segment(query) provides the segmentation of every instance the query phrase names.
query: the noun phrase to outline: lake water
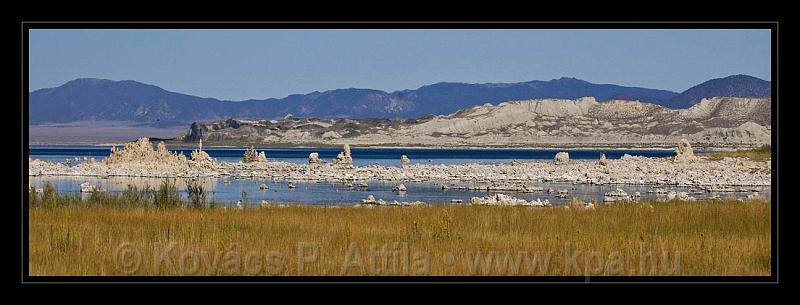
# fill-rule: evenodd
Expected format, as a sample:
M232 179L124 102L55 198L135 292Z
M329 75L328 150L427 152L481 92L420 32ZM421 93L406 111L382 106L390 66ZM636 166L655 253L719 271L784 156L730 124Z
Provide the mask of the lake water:
M438 149L416 148L363 148L353 147L351 151L355 166L365 166L375 164L387 166L399 166L400 156L404 154L410 158L411 163L432 164L449 164L509 162L514 159L527 160L552 160L558 151L567 151L572 159L599 159L601 154L605 153L608 159L617 159L626 154L649 157L661 157L674 156L675 152L671 149L650 149L646 150L628 149L609 149L605 150L589 149ZM30 145L29 150L29 156L38 159L63 163L67 159L90 157L98 159L108 157L110 153L110 146L50 146ZM324 148L256 148L258 152L264 151L269 160L307 164L308 156L311 152L318 152L320 158L326 161L332 161L343 148L337 147L328 147ZM204 151L219 161L234 162L241 161L246 148L216 147L204 147ZM173 147L169 150L189 156L194 147Z
M323 205L354 204L370 195L388 201L422 201L430 203L449 202L454 198L468 202L470 198L491 195L493 192L457 189L443 190L439 184L396 181L367 181L368 188L349 188L343 183L296 182L296 188L289 188L287 181L273 180L218 178L206 178L199 181L209 192L208 199L225 204L243 199L252 204L258 204L263 200L273 203L306 203ZM609 159L617 159L626 154L653 157L663 157L675 155L673 150L618 150L498 149L434 149L382 148L352 148L352 155L357 166L376 164L388 166L399 166L399 156L405 154L415 163L449 164L509 162L514 159L527 160L552 160L558 151L568 151L571 159L598 159L603 152ZM602 202L603 194L619 187L631 195L639 191L643 198L659 198L651 186L621 185L574 185L566 183L540 182L529 185L543 188L545 192L527 193L501 192L525 200L547 199L555 204L568 202L571 197L578 197L585 201L597 200ZM90 177L56 177L39 176L30 178L31 185L39 188L50 182L62 193L79 193L81 183L90 182L110 192L122 192L130 184L142 187L158 188L163 179L152 178L110 177L106 178ZM58 162L79 157L105 158L109 155L110 147L85 146L31 146L29 150L30 157ZM330 161L340 152L341 148L256 148L267 154L269 160L306 163L309 152L320 152L320 158ZM670 187L670 190L689 192L691 196L702 198L718 194L723 198L730 196L744 199L753 189L769 199L770 187L748 187L742 191L727 193L706 193L695 189ZM213 157L220 161L239 162L245 148L203 148ZM567 189L569 193L566 198L559 198L545 191L551 188L555 190ZM186 182L178 178L176 183L181 195L186 199ZM402 183L409 189L404 193L393 192L392 188ZM179 147L171 150L188 155L193 148ZM261 183L268 184L269 190L259 190Z
M273 180L218 178L206 178L199 181L208 192L208 199L225 204L241 200L257 205L263 200L273 203L306 203L322 205L352 205L372 195L377 199L404 201L422 201L430 203L445 203L455 199L461 199L466 203L473 197L480 197L494 194L493 192L456 189L443 190L440 185L432 183L373 181L367 181L368 188L348 188L344 183L314 182L296 182L296 188L289 188L287 181ZM553 204L566 203L574 196L586 201L596 200L602 202L604 193L620 188L625 190L630 196L639 191L643 198L657 198L666 196L650 192L655 187L636 185L573 185L569 183L541 182L530 185L541 187L546 191L530 193L499 192L526 200L547 199ZM119 193L126 189L129 184L142 188L146 186L157 189L163 180L158 178L122 177L54 177L39 176L30 178L31 185L41 189L48 182L56 186L60 193L79 193L81 183L89 182L113 193ZM692 197L703 198L714 195L719 195L723 198L744 198L753 190L758 190L759 194L770 198L770 187L748 187L741 191L726 193L709 193L695 189L670 187L670 190L689 192ZM181 196L186 199L186 182L178 178L175 182ZM548 194L550 188L556 191L566 189L569 193L566 198L557 198L556 193ZM407 187L407 192L399 193L391 190L401 182ZM259 190L261 183L268 185L268 190Z

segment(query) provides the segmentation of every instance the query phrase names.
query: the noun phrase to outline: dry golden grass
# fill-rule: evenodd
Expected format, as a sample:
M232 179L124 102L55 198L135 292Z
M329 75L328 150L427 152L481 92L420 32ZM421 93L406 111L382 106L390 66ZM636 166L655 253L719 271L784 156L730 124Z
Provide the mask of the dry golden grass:
M771 145L765 145L758 148L741 150L721 152L707 153L699 154L699 155L707 157L712 160L720 160L726 157L739 158L747 158L756 161L766 161L771 160Z
M744 202L679 202L602 205L593 210L557 208L484 207L440 205L415 207L372 208L295 206L231 210L208 208L168 208L75 204L56 207L32 207L29 211L30 275L172 275L177 274L340 275L394 275L568 275L585 274L632 275L648 274L707 275L768 275L770 271L770 203L762 199ZM382 255L370 255L370 246L379 251L384 245L387 251ZM484 259L493 256L494 262L475 260L476 252ZM299 271L300 259L305 261Z

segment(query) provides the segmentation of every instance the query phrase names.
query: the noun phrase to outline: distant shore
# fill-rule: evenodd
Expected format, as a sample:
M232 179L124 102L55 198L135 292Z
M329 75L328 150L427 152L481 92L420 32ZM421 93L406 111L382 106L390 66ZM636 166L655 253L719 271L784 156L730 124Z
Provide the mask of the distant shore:
M641 147L635 146L580 146L576 145L546 146L403 146L381 145L351 145L352 148L361 149L425 149L432 150L441 149L464 150L601 150L605 149L624 150L674 150L674 146ZM89 144L67 143L29 143L29 147L37 146L70 147L76 146L83 147L99 147L124 146L126 142L120 143L99 143ZM340 148L342 145L326 144L321 144L317 145L253 145L257 149L288 149L293 148L302 149L325 148ZM250 144L244 143L240 145L226 144L208 144L204 143L202 147L211 149L218 148L223 148L227 149L234 148L245 148L250 146ZM164 141L168 148L197 148L199 145L190 145L186 142ZM694 149L701 151L732 151L736 149L735 147L712 147L698 146Z

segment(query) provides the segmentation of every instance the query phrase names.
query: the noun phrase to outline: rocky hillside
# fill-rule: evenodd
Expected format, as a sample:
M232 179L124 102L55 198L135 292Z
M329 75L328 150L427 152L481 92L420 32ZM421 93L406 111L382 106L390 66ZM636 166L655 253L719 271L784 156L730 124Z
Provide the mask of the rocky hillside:
M176 140L192 142L202 138L207 143L274 145L337 145L348 143L357 145L388 146L477 146L481 147L502 146L577 146L672 147L684 137L696 146L725 147L753 146L770 143L771 125L771 99L737 98L717 98L705 99L688 109L670 109L655 104L623 100L597 102L594 97L574 99L548 99L515 101L471 107L446 115L421 117L417 119L304 119L289 117L278 120L222 120L204 124L194 123L189 131Z

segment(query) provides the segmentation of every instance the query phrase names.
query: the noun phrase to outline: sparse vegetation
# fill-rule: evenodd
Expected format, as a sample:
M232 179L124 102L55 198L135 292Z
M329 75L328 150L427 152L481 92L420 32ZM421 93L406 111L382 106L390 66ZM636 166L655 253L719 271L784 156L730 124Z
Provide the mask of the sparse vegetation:
M169 179L165 179L163 183L160 185L159 190L155 193L154 200L154 205L158 207L172 207L179 206L181 203L180 196L177 191L174 180Z
M443 275L472 274L520 275L635 274L726 275L768 275L771 269L770 202L759 199L746 201L644 202L601 205L592 210L574 207L535 208L438 205L413 207L363 208L329 208L307 205L236 209L200 209L165 203L175 201L168 186L153 195L165 204L135 204L149 201L147 192L133 188L120 195L97 195L82 201L79 196L34 194L29 212L29 265L31 275L200 274L249 274L245 257L249 252L279 253L277 263L258 256L260 264L276 267L260 269L256 274L298 275L299 257L304 257L303 243L313 243L318 250L318 260L304 265L302 274L396 274L384 269L370 267L370 249L393 249L394 245L406 243L413 264L414 253L428 253L429 265L421 274ZM642 251L656 253L679 253L679 269L639 269ZM195 253L203 268L187 273L179 264L174 271L157 262L166 245L173 245L166 257L179 263L184 253ZM530 271L524 261L516 267L515 256L521 253L550 253L547 268ZM120 270L117 261L121 244L139 250L140 266L132 270ZM609 264L615 252L625 257L624 269L596 268L599 263ZM342 268L352 258L353 246L364 263L364 268ZM242 265L226 265L225 255L233 250L242 260ZM578 258L579 268L570 267L570 251L584 251ZM475 258L475 252L494 256L494 263ZM221 255L216 268L206 268L216 255ZM599 258L588 254L601 253Z
M51 208L69 206L96 206L101 205L112 206L116 208L133 207L159 207L163 208L184 206L174 181L167 179L155 190L149 187L139 188L133 185L128 185L126 189L119 194L115 194L104 192L95 192L87 194L59 194L55 186L48 182L38 193L33 187L29 191L29 206L33 208ZM201 186L190 183L187 188L189 203L193 205L197 202L199 206L214 206L213 202L207 204L207 193Z
M699 155L706 157L712 160L720 160L726 157L739 158L747 158L756 161L766 161L771 160L771 145L764 145L757 148L732 151L721 152L705 153Z
M187 183L187 190L189 202L195 207L202 207L206 206L207 194L203 187L199 184L191 181Z

